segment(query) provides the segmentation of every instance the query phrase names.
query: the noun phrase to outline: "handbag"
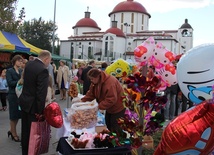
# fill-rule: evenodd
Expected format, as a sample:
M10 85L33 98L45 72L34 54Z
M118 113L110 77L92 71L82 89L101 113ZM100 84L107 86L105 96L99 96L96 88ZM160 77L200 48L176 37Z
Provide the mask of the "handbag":
M35 122L32 122L31 125L30 135L29 140L29 144L28 155L39 155L45 153L47 153L49 149L50 134L51 130L50 129L50 125L45 121L39 121Z

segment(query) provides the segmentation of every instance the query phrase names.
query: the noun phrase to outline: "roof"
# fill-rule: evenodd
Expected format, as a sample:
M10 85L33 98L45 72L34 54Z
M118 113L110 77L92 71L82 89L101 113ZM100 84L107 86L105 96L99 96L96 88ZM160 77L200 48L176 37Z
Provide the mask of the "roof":
M73 29L77 27L90 27L95 28L101 30L98 26L96 22L92 19L90 17L90 12L88 11L85 12L85 17L81 19L77 22L75 26L73 26Z
M106 33L110 33L114 34L119 37L124 37L125 39L125 34L123 33L121 29L113 27L111 29L110 27L107 31L106 29L105 35Z
M143 5L139 3L134 1L135 0L128 0L126 1L120 2L120 3L116 5L111 13L109 13L109 17L112 14L120 12L137 12L147 14L149 17L150 19L151 16L147 11Z
M185 19L185 23L179 28L182 29L188 28L192 29L191 25L188 23L188 19Z
M77 22L75 26L73 26L73 29L77 27L89 27L96 28L100 30L102 29L100 28L99 28L97 24L93 19L89 18L83 18L81 19Z

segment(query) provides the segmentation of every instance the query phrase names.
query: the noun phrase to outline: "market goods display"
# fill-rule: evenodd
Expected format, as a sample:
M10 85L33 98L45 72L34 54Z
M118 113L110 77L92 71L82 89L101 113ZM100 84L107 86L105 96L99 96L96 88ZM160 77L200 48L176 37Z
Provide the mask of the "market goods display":
M73 130L67 140L68 144L74 149L92 149L99 148L103 149L104 148L108 148L113 147L113 146L110 139L109 131L107 130L103 130L103 131L98 133L94 133L84 132L80 134L78 134L74 131Z
M78 96L78 89L76 83L72 82L71 83L68 91L68 95L73 98Z
M70 108L68 116L68 120L70 121L72 130L73 129L76 129L91 128L96 126L97 122L98 104L95 100L91 102L80 102L72 104L71 108Z

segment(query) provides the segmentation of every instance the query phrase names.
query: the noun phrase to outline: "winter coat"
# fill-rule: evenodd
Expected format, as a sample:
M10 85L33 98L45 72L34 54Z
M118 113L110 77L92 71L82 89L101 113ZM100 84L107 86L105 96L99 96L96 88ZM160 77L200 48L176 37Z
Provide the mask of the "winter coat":
M101 110L105 110L109 113L114 114L122 111L124 108L123 103L122 105L121 94L122 96L124 91L118 80L113 76L107 74L103 71L101 71L101 79L99 83L95 85L93 84L91 84L89 90L86 94L81 100L84 102L87 101L91 101L95 99L96 99L99 105L99 109Z
M64 70L64 72L62 68L63 68L63 67L61 66L58 68L57 77L58 88L61 88L62 76L64 80L64 86L66 86L66 83L70 81L69 79L70 77L70 71L68 67L69 66L64 66Z

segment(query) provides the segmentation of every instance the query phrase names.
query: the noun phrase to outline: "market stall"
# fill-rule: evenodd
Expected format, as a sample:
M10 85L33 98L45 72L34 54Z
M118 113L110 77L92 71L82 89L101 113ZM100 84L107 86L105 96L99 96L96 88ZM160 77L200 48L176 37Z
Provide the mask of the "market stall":
M15 55L18 54L20 54L23 58L28 59L28 57L31 55L36 56L43 50L33 45L32 45L13 33L2 31L0 31L0 60L1 68L7 68L7 66L9 66L11 58ZM61 60L62 59L71 61L70 60L70 59L54 54L52 54L52 59L55 61Z
M35 54L33 55L38 55L41 51L42 49L36 47L32 45L25 41L21 38L15 34L13 33L2 31L0 31L0 51L8 52L12 52L14 53L16 52L21 53L25 53L30 55Z

